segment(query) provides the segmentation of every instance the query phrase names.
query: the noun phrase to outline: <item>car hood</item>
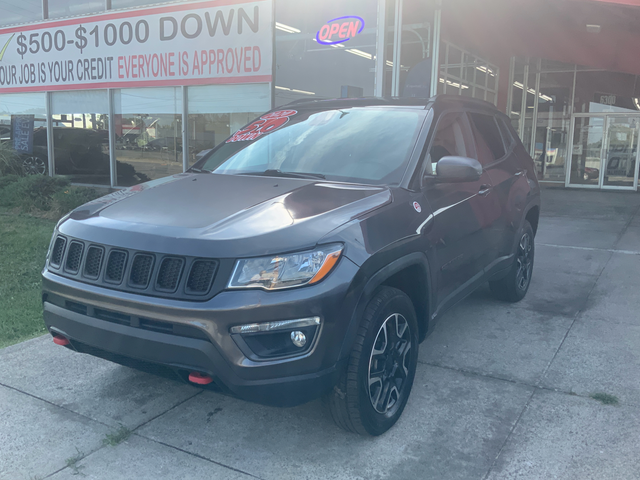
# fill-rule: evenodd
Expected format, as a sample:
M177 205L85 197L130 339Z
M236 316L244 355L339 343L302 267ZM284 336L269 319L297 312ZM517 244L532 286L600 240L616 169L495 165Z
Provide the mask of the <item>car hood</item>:
M331 231L355 218L391 202L391 191L386 187L380 187L291 178L187 173L161 179L110 194L80 207L72 212L58 227L62 233L89 241L135 249L188 255L226 258L269 254L310 248Z

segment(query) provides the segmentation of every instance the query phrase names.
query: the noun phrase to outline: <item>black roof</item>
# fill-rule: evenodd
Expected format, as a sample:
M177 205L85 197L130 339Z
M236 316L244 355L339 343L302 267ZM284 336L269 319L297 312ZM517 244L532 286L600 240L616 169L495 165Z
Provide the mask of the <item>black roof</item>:
M440 94L430 98L398 97L370 97L348 98L333 98L335 99L326 98L300 99L286 104L286 106L315 107L320 109L338 107L377 106L383 105L390 106L429 108L434 104L453 104L465 106L472 106L498 111L498 109L491 103L478 99L457 95L452 95Z

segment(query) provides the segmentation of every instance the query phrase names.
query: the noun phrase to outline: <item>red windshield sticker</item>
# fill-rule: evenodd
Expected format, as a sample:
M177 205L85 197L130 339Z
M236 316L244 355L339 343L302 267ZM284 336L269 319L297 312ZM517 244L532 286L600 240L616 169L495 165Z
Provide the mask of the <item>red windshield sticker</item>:
M249 141L254 140L260 136L271 132L283 126L288 122L290 117L298 113L296 110L282 110L263 115L257 120L244 128L238 131L230 138L225 142L228 143L243 141Z

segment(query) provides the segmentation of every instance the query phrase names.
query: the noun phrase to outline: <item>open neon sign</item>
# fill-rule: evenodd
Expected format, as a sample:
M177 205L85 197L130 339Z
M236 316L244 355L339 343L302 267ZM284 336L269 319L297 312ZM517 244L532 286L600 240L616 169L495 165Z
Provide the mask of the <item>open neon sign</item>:
M316 33L316 41L321 44L326 45L333 45L346 42L358 34L361 33L364 27L364 21L361 17L355 16L342 16L329 21Z

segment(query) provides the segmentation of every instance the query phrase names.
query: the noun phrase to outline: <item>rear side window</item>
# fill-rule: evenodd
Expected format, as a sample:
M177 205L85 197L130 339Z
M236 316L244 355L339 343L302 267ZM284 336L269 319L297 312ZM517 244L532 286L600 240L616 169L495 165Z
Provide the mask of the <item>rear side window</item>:
M514 143L514 139L508 126L504 120L499 117L495 117L503 137L504 143L508 151L512 147Z
M498 159L502 158L505 154L505 150L503 140L497 124L493 116L479 113L470 113L476 143L479 162L483 165L487 165Z

